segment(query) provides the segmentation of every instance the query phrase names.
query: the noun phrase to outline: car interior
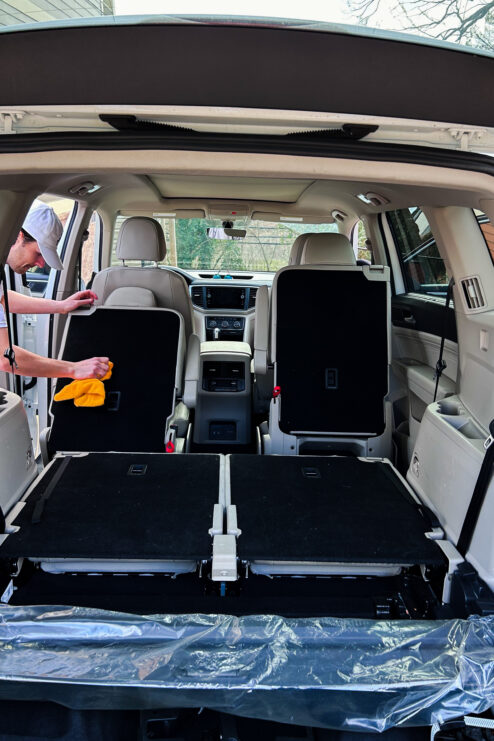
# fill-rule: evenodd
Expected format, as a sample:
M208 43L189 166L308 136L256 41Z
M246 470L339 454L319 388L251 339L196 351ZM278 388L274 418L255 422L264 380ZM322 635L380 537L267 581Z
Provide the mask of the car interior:
M22 276L5 269L7 285L18 292L60 301L85 288L98 295L93 306L68 313L10 315L12 343L44 356L75 361L101 355L113 361L112 375L94 385L100 406L82 406L68 380L0 375L0 612L0 741L130 741L359 740L381 732L386 741L492 741L494 689L494 482L494 201L491 4L458 4L436 3L429 18L421 3L393 4L393 15L410 10L426 37L366 26L333 25L311 20L209 16L78 17L109 3L66 3L74 17L63 22L63 7L42 1L15 15L47 22L0 29L0 211L1 261L3 265L35 198L52 206L64 226L58 249L63 271L33 268ZM451 44L454 24L464 11L469 17L464 43L478 30L491 49ZM443 39L427 37L429 22L444 17L452 25ZM377 3L349 3L366 14Z
M85 408L52 399L70 380L38 380L35 388L41 453L36 461L21 400L11 391L3 394L0 423L5 436L15 428L16 444L0 452L9 458L10 480L1 480L1 502L5 525L0 546L4 599L11 605L59 604L135 613L280 614L286 617L343 617L435 620L489 614L494 608L494 545L490 534L494 504L494 484L489 484L475 513L471 503L494 417L494 185L490 175L465 169L386 161L225 152L52 152L47 166L43 152L12 154L16 164L0 161L0 219L4 233L14 234L34 197L72 202L61 245L64 271L47 276L46 290L59 299L88 286L99 296L93 307L39 322L37 338L48 355L74 360L104 354L115 363L103 407ZM194 223L197 246L206 239L206 227L229 231L256 222L271 230L296 225L273 270L206 267L198 252L186 267L180 266L180 233ZM224 242L233 255L246 249L239 237Z

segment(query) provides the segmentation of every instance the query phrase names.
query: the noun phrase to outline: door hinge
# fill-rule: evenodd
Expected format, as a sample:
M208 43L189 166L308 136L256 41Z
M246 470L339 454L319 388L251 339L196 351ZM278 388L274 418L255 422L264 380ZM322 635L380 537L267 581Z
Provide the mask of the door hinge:
M22 119L26 115L25 111L0 111L0 134L14 134L16 133L14 125Z
M465 128L457 129L449 128L448 132L459 144L459 149L462 151L469 151L473 144L478 141L487 133L487 129L467 129Z

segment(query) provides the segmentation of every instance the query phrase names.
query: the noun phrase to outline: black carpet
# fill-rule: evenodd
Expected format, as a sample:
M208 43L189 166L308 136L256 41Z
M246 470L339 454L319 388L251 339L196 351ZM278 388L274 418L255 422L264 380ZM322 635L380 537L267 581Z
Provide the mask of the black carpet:
M387 392L388 357L387 352L387 295L385 282L367 280L363 273L355 271L307 270L299 269L286 271L279 276L277 284L277 322L276 345L277 383L281 388L281 409L280 428L284 433L307 431L318 432L371 435L381 434L384 429L384 398Z
M438 545L423 536L431 527L421 515L416 505L389 465L379 462L371 463L348 457L262 456L234 455L230 458L232 503L237 506L238 524L243 533L238 539L238 555L243 560L269 560L391 564L409 565L420 564L441 565L444 559Z
M95 454L72 458L52 492L45 498L47 488L65 459L57 459L40 481L14 523L21 531L9 536L0 548L0 557L127 559L209 559L212 552L212 540L207 531L212 524L213 504L218 501L219 475L219 455L191 455ZM147 466L144 475L129 475L129 468L134 464Z
M166 420L173 410L175 379L180 323L178 315L168 310L135 310L99 308L92 314L71 316L68 334L62 358L75 361L95 356L106 356L115 363L112 377L104 382L107 398L104 406L93 408L76 408L71 400L52 403L51 410L54 417L49 442L50 451L84 451L163 452ZM61 378L57 383L57 392L71 380Z

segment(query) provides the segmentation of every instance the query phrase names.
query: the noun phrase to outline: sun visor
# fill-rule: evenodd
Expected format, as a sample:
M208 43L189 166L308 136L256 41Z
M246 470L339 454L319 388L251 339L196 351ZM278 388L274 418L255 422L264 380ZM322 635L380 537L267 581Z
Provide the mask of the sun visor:
M485 712L494 703L494 617L441 621L376 621L352 619L284 619L278 616L168 615L146 617L82 608L38 606L20 607L0 606L0 698L48 700L79 708L204 707L238 715L283 722L345 730L381 732L398 725L429 725L467 714Z

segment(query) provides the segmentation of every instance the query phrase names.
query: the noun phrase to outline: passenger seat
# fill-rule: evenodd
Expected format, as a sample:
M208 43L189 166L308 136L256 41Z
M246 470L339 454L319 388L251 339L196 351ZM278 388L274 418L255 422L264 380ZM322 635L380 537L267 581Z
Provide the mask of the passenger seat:
M174 309L180 313L184 320L185 337L187 341L194 329L193 309L186 281L182 276L170 269L158 267L158 263L165 259L166 253L166 243L162 228L158 222L149 217L131 217L124 222L119 233L116 251L117 258L122 261L122 266L107 268L96 275L93 284L93 290L98 296L97 305L104 305L130 307L156 307ZM124 264L126 260L150 261L155 264L151 267L131 267Z

